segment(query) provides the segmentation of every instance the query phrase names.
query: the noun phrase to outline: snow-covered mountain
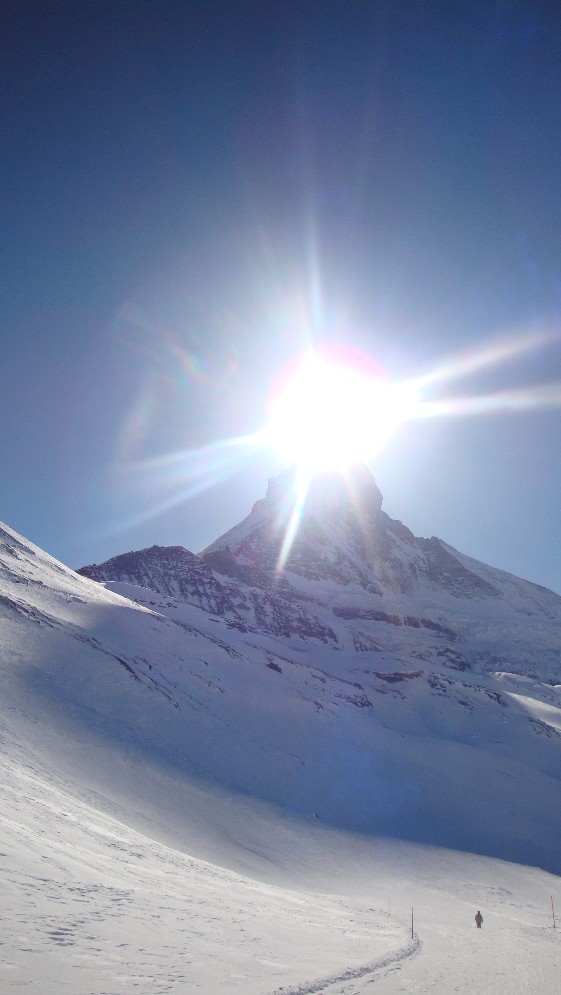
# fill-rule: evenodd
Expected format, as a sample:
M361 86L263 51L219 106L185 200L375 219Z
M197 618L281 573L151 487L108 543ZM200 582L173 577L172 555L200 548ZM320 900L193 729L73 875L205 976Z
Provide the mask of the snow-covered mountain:
M240 763L234 778L235 786L336 825L443 844L561 869L558 846L561 805L559 786L561 736L560 659L561 597L464 556L436 538L420 539L382 511L382 496L366 470L355 472L350 484L337 477L317 480L310 492L283 572L277 570L283 542L294 504L294 478L288 472L270 483L266 499L257 502L248 518L196 557L179 547L134 552L80 571L180 625L196 626L201 638L215 640L240 665L207 669L208 684L232 696L232 672L237 672L234 726L266 751L266 774ZM215 776L231 780L234 769L216 756Z
M180 547L144 549L74 573L7 527L0 530L0 732L3 747L0 828L7 869L4 891L18 916L40 923L27 945L10 932L11 966L0 980L37 978L28 948L46 955L53 945L76 943L85 922L78 960L67 961L84 973L67 977L61 962L43 984L44 992L221 991L261 995L283 986L284 993L363 991L343 985L344 977L383 978L382 995L401 990L383 974L421 949L419 935L410 936L404 909L414 903L435 926L427 927L432 983L409 990L437 992L457 967L463 918L474 902L503 915L513 893L534 904L531 921L546 930L537 910L556 892L556 879L537 871L511 871L491 857L561 874L561 681L559 659L560 597L463 556L437 539L418 539L382 511L380 494L370 476L358 473L350 493L334 478L312 489L283 572L276 568L293 505L291 475L276 479L246 520L198 556ZM139 987L135 964L162 923L178 923L186 893L192 896L190 942L197 951L192 970L174 972L176 990L157 974L169 957L169 933ZM127 966L117 978L112 967L125 953L94 926L112 902L127 903L129 893L142 926L138 935L126 934ZM456 953L443 975L438 959L441 908L451 922L449 941ZM259 964L246 962L238 924L261 935ZM518 976L508 972L508 986L474 987L469 965L457 982L477 991L515 992ZM516 943L527 943L527 913L522 912ZM535 931L532 942L544 955L550 941ZM230 954L214 939L218 921ZM554 993L554 984L545 973L541 990ZM388 897L402 917L388 919ZM307 909L319 910L315 934ZM327 923L344 923L335 940ZM57 925L56 907L68 911ZM215 952L205 961L205 941Z
M347 482L339 476L316 478L308 494L284 567L279 571L284 540L294 509L295 481L290 471L270 482L266 498L257 502L249 516L197 556L180 547L152 548L118 556L105 563L82 568L79 572L95 580L132 584L195 605L239 628L314 644L319 641L337 652L330 664L337 670L361 668L367 660L379 669L430 666L461 672L506 672L561 684L561 598L552 592L464 556L437 538L418 538L382 510L382 495L367 470L358 468Z

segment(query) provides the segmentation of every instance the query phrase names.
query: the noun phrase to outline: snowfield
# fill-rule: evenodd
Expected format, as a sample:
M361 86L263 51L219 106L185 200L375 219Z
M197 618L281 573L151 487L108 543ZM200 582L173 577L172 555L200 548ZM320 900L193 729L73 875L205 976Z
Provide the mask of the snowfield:
M561 962L561 931L553 929L550 897L561 904L560 879L536 869L454 852L362 838L281 818L279 814L220 794L207 796L204 817L194 817L194 849L200 849L205 820L209 820L215 863L192 856L185 843L190 827L177 827L184 846L177 849L153 837L134 828L139 815L125 803L114 816L115 803L83 788L83 799L23 743L3 736L0 835L3 903L0 990L10 993L37 984L45 995L104 993L228 992L251 995L304 995L308 993L493 992L502 993L557 992ZM170 784L162 793L161 836L174 832L165 816ZM476 930L473 918L476 907L484 910L483 930ZM411 938L411 906L414 910L414 933Z
M401 654L390 652L397 628L385 620L358 619L365 642L378 639L382 648L349 652L344 646L357 621L330 616L340 644L334 648L314 636L281 638L265 627L231 625L232 619L156 592L115 583L113 591L78 575L6 528L0 532L0 858L1 878L0 991L10 993L33 987L43 995L153 995L166 992L247 995L334 995L454 992L557 995L561 973L561 930L553 927L553 908L561 915L560 687L530 675L500 670L459 671L408 655L410 647L426 646L436 655L448 636L429 627L401 626ZM553 647L552 597L547 591L544 642ZM483 912L483 929L475 929L475 910ZM485 603L480 634L491 623Z

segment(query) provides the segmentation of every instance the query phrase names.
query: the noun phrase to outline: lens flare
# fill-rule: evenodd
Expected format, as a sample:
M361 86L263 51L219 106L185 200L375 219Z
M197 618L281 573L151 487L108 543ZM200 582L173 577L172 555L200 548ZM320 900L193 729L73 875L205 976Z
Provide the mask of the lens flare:
M301 340L306 350L279 374L271 395L268 422L261 430L236 438L225 439L204 447L175 452L153 460L138 460L157 398L146 392L121 430L119 452L116 459L116 479L142 497L143 511L119 527L125 528L164 511L228 479L254 459L274 453L281 461L294 467L294 493L284 526L284 535L277 568L283 571L296 537L312 480L321 472L339 473L352 496L354 465L372 462L402 424L415 420L561 408L561 382L438 398L438 393L452 383L504 365L530 353L557 345L561 337L557 328L530 328L489 341L478 349L444 359L433 368L405 381L393 382L368 354L343 346L310 347L312 333L303 321ZM153 356L158 373L167 364L192 384L209 386L209 378L195 355L181 347L178 337L137 310L125 308L119 318L135 335L135 345ZM322 307L318 289L316 310Z
M267 432L271 446L284 462L296 465L304 476L331 470L343 470L356 463L367 462L381 449L401 422L411 417L417 400L407 384L391 384L364 354L323 349L310 351L282 374L274 393Z

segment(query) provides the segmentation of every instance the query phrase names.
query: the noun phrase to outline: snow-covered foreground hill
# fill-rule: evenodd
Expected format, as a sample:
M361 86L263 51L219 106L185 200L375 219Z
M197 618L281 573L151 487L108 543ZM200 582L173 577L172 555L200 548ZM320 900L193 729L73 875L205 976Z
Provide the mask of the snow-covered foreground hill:
M561 880L540 870L440 849L366 839L288 819L271 809L224 794L189 787L142 765L128 768L132 777L160 784L160 813L151 812L149 832L138 827L146 822L123 789L122 777L110 777L117 758L111 745L97 749L97 760L103 760L105 791L91 789L81 764L63 776L29 746L27 718L13 711L2 735L0 866L2 870L2 944L0 948L0 990L9 994L31 986L45 995L127 995L131 993L232 993L236 995L390 993L557 993L561 965L561 932L552 928L551 901L561 903ZM179 826L170 807L175 788L190 797L195 812ZM44 745L52 758L71 744L43 730ZM195 857L206 830L212 838L213 862ZM476 930L473 918L476 907L484 912L483 930ZM72 758L60 756L61 768L73 769ZM411 906L414 910L414 934L411 938Z
M1 942L0 991L11 993L31 985L46 995L120 995L164 992L251 995L374 992L557 993L561 932L553 929L551 899L561 911L561 879L531 864L558 871L561 804L559 782L560 689L523 675L440 672L425 664L417 670L369 666L361 655L360 675L348 673L357 661L337 651L338 668L321 641L308 645L251 628L239 629L198 606L134 589L135 603L76 574L6 528L0 535L0 793ZM478 907L485 917L481 932L472 919Z

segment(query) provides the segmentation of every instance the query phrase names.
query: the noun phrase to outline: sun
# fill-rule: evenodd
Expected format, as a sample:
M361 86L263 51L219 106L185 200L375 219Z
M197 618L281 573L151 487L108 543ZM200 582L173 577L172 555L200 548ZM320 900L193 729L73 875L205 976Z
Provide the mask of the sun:
M273 393L267 434L271 446L283 462L296 466L308 477L325 471L343 471L358 463L367 463L384 445L400 423L410 417L413 400L412 392L403 386L387 382L372 361L362 353L325 349L307 353L283 372Z

